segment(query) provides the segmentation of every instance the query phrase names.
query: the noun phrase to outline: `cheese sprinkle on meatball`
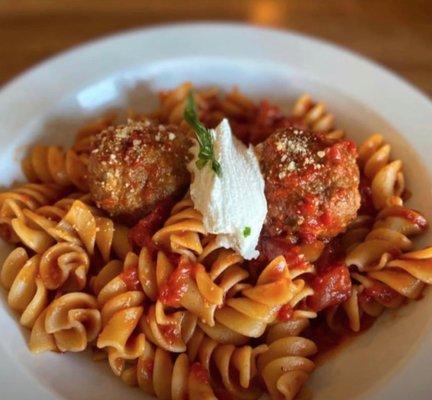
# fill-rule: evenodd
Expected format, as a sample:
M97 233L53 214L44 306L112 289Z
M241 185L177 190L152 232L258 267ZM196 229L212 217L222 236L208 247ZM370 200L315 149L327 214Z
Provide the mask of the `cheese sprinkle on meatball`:
M257 146L262 170L265 177L265 189L268 206L268 212L264 232L271 236L286 235L293 242L310 242L316 240L327 240L343 231L349 222L353 220L360 205L359 182L359 171L356 161L356 148L353 142L346 140L331 140L320 134L293 128L284 128L276 131L262 143Z
M98 206L110 214L128 222L134 222L148 213L161 201L181 195L186 191L190 181L190 176L186 166L191 143L189 138L175 126L166 126L147 121L136 121L128 120L127 124L107 128L97 136L89 160L89 182L91 195Z

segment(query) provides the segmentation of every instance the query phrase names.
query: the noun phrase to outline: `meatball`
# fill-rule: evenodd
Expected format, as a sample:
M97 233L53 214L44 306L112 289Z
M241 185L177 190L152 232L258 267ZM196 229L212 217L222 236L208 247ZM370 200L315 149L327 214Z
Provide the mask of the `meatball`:
M256 146L265 180L265 191L268 204L268 212L263 233L272 236L286 235L293 243L300 242L307 243L317 240L327 240L344 230L348 223L353 220L360 205L359 182L359 171L356 161L356 148L353 142L346 140L331 140L320 134L291 127L277 130L261 144Z
M190 139L176 127L160 125L147 121L142 122L129 120L126 125L107 128L96 137L90 157L88 166L90 191L93 199L99 207L116 217L125 222L134 222L148 213L161 201L180 195L185 192L190 182L190 175L186 168Z

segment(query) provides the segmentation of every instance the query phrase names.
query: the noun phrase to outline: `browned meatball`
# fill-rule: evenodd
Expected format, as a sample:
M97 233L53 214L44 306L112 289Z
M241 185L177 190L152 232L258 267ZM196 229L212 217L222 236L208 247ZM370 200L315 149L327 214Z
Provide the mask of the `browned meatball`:
M185 191L190 181L190 176L186 166L190 141L185 135L174 126L166 126L155 124L148 121L140 122L128 120L127 124L108 128L100 133L96 138L89 162L89 184L91 194L97 205L107 211L110 215L119 217L124 221L132 222L143 216L152 210L157 203L170 197L178 195Z
M359 171L356 161L356 148L353 142L346 140L333 141L323 135L294 128L284 128L276 131L258 147L262 170L265 177L265 191L268 204L268 211L264 232L271 236L286 235L293 241L311 242L316 239L328 239L340 233L355 216L360 205L359 184Z

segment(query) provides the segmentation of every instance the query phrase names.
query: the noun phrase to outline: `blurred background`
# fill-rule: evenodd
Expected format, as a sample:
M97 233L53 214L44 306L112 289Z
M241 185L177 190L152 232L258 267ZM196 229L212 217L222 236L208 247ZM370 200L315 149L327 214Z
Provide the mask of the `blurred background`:
M164 23L198 20L221 20L246 22L252 24L293 30L331 41L344 46L371 58L398 73L428 94L432 95L432 0L67 0L0 0L0 85L36 63L56 53L86 41L122 30Z

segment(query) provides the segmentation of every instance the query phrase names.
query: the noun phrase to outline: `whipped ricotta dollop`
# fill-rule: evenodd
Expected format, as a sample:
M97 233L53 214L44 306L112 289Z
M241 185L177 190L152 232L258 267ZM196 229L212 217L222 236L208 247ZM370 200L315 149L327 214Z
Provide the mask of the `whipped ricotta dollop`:
M188 167L192 174L190 193L195 208L202 213L204 226L207 233L216 234L218 243L222 247L234 249L246 259L252 259L258 257L259 253L256 249L259 237L267 212L267 204L264 192L264 180L260 170L259 163L252 146L247 147L233 135L228 120L224 119L215 129L210 130L213 141L213 153L221 168L221 176L216 175L209 161L201 170L197 167L196 162L198 158L199 146L197 142L191 150L194 157Z

